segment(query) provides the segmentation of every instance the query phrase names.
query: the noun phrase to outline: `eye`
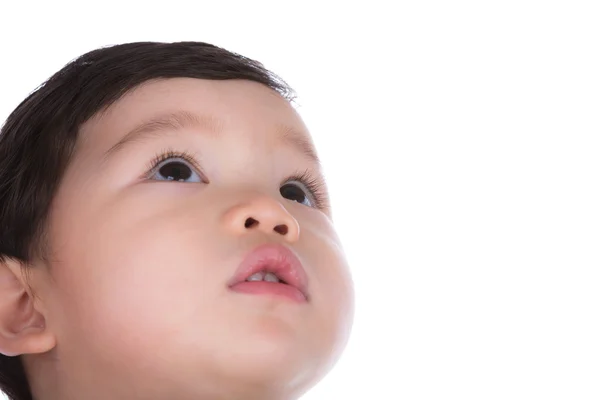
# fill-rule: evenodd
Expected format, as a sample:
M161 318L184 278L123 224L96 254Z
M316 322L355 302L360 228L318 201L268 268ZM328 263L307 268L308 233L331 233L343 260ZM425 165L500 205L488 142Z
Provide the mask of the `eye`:
M280 188L280 194L285 198L299 203L304 205L324 211L329 209L329 202L327 192L323 178L319 175L314 175L308 170L300 171L290 176L286 179L282 181Z
M168 151L157 156L150 166L150 171L148 174L148 179L162 181L171 181L195 183L206 182L197 171L198 170L192 157L186 153L177 153L170 151Z
M310 207L314 207L316 206L315 202L309 192L302 183L296 182L290 182L281 186L280 191L281 195L285 198L299 203Z
M185 182L189 180L193 183L202 182L202 180L196 172L185 163L181 161L175 160L177 161L168 161L159 166L154 174L151 178L156 177L156 180L159 180Z

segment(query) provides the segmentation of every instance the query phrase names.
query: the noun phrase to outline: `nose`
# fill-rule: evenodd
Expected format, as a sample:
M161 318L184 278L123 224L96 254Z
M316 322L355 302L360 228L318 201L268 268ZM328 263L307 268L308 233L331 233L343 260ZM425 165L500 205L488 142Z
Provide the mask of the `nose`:
M245 201L237 203L224 213L225 226L233 233L239 235L248 233L254 231L259 231L268 235L274 235L292 243L297 241L299 238L300 229L298 221L293 217L281 203L269 196L260 194L261 195L255 195Z

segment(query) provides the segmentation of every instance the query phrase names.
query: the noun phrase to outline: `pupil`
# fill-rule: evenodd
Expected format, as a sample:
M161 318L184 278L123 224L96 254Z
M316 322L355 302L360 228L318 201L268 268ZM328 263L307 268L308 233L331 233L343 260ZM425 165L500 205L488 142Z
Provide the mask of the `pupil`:
M306 198L306 197L303 191L298 187L294 185L284 185L280 190L281 194L283 197L300 203L304 203Z
M180 181L189 179L191 175L190 169L184 164L180 162L171 162L162 167L159 171L167 180L171 180Z

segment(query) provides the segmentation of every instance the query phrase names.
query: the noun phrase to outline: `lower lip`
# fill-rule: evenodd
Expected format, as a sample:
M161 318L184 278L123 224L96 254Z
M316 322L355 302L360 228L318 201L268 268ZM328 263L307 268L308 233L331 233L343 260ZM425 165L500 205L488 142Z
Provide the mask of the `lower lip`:
M307 301L306 297L300 290L293 286L276 282L260 281L245 281L231 286L231 290L241 293L259 295L273 295L286 298L296 302L302 303Z

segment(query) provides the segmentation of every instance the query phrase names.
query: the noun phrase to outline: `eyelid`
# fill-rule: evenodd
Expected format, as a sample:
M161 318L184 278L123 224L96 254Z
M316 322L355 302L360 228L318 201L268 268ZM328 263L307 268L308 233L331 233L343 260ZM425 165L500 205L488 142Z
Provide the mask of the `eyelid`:
M197 161L199 159L198 155L184 150L185 151L174 150L173 148L169 147L157 153L153 159L148 164L145 169L146 171L144 175L144 179L149 179L160 165L162 163L168 160L176 159L180 159L189 164L198 174L202 180L206 183L210 182Z
M302 184L314 201L314 208L324 211L329 208L329 201L325 183L322 177L314 174L308 169L299 171L289 176L281 182L280 187L288 183L296 182Z
M310 203L312 208L319 208L318 205L319 201L316 196L311 189L310 189L302 182L298 180L289 180L291 181L287 181L284 185L291 184L293 184L300 187L306 194L309 198Z

